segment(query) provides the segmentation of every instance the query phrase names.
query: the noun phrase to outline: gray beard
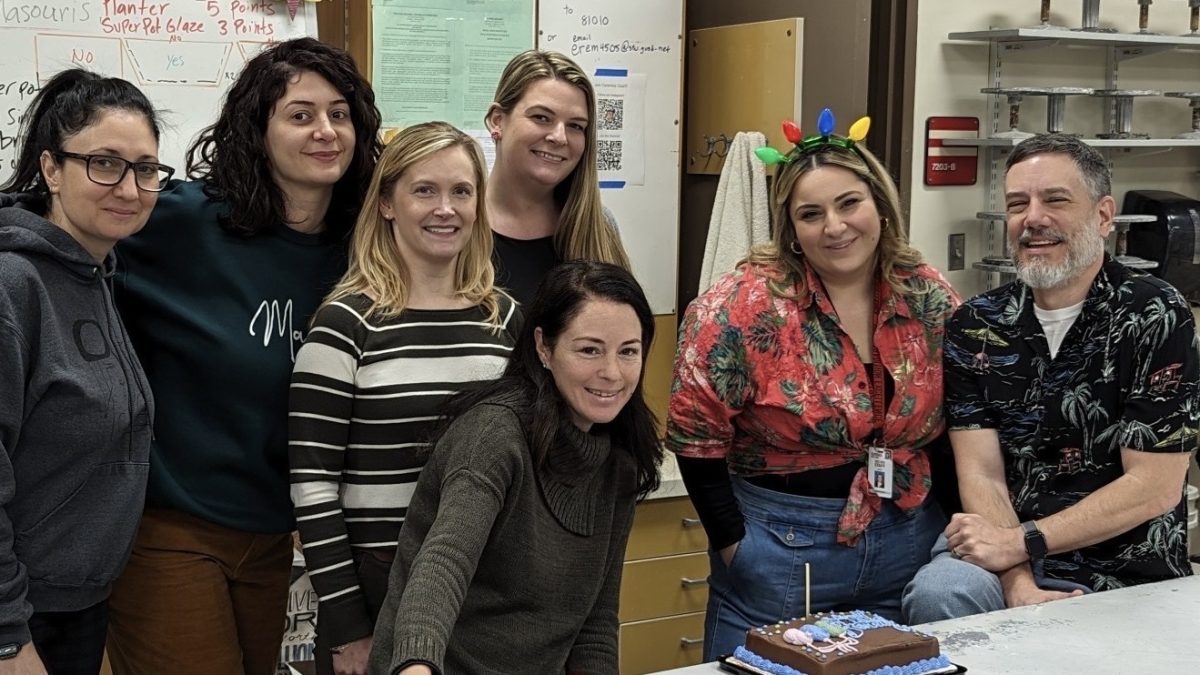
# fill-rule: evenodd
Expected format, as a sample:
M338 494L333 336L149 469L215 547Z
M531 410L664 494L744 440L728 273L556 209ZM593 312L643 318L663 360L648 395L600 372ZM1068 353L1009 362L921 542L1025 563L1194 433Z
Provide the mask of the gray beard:
M1089 228L1066 239L1067 253L1065 260L1061 264L1055 265L1039 261L1031 263L1022 261L1018 253L1020 242L1010 242L1018 278L1030 288L1041 290L1053 289L1065 285L1078 277L1104 254L1104 241L1093 229Z

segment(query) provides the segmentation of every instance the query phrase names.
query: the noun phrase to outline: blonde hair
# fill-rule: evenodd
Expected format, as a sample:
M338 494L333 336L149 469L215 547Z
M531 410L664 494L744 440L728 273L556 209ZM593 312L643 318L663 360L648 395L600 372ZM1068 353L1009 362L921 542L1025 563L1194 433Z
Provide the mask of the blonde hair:
M851 149L827 145L788 163L778 165L771 196L772 243L755 247L744 263L784 270L784 278L770 284L771 292L779 297L790 297L805 290L807 265L802 256L795 253L793 247L797 245L794 227L790 217L790 197L795 184L805 175L816 169L826 166L840 167L851 172L867 185L872 199L883 220L878 245L878 266L883 276L897 293L910 295L912 291L904 283L897 271L912 271L924 262L920 252L910 246L907 239L907 229L901 209L898 191L892 178L879 160L866 148L860 144Z
M630 263L616 230L604 215L598 184L594 124L588 124L585 129L585 146L578 164L571 174L554 189L555 200L562 207L554 237L555 250L562 261L591 260L616 264L628 270ZM595 91L584 71L571 59L556 51L528 50L517 55L507 65L498 84L494 100L485 116L485 122L496 110L509 115L532 83L544 79L560 79L582 90L586 100L589 120L595 120Z
M492 236L485 212L486 166L482 151L474 139L445 122L428 122L405 128L395 135L385 148L375 169L352 235L348 270L327 297L325 303L358 294L365 294L373 300L368 314L388 318L398 315L406 307L412 282L409 267L395 241L391 221L385 219L380 208L382 198L390 193L405 171L418 162L446 149L462 148L470 159L476 184L476 219L465 248L458 254L454 273L456 294L475 305L482 305L488 314L488 320L498 331L501 327L499 295L503 292L494 286L494 272L491 264Z

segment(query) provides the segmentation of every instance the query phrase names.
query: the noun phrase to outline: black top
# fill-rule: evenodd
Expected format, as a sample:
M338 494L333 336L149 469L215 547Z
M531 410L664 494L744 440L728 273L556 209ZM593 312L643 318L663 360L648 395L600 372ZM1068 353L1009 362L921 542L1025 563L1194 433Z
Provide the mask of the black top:
M517 239L493 232L494 247L492 261L496 269L496 285L504 289L522 305L528 305L533 299L545 275L560 262L554 247L553 236L530 239Z

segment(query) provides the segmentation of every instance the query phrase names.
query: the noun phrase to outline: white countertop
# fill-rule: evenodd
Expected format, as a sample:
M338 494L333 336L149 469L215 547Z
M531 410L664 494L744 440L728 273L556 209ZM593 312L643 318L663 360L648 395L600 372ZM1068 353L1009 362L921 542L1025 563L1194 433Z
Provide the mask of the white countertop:
M687 496L687 492L682 481L674 453L664 450L664 457L660 469L660 487L648 496L648 500L676 497Z
M997 675L1015 673L1022 675L1192 675L1200 672L1200 577L1192 576L1025 607L927 624L918 627L937 636L950 660L967 668L970 675ZM714 662L665 672L674 675L712 675L723 672Z

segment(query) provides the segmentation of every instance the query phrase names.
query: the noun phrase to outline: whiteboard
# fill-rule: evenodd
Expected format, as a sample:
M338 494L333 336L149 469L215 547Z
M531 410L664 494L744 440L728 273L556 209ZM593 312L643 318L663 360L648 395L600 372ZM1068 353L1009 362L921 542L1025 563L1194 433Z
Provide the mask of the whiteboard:
M604 3L586 0L538 0L538 48L562 52L577 62L591 77L597 89L597 119L592 122L596 133L603 203L616 215L622 241L656 315L675 313L680 193L680 120L683 67L683 0L609 0Z
M0 181L6 180L15 166L18 125L38 87L59 71L76 66L127 80L139 86L163 114L159 160L175 168L177 178L185 172L185 151L199 131L216 120L224 94L248 60L274 41L317 34L315 7L303 2L293 19L286 0L131 0L0 0Z

